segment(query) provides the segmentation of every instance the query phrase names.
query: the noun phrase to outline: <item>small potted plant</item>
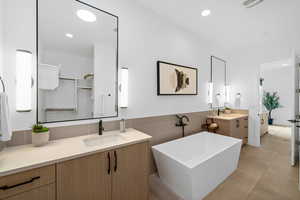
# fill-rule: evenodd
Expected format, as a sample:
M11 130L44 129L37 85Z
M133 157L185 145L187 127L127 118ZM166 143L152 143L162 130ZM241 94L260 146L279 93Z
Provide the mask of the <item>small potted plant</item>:
M48 143L49 139L49 128L43 126L39 124L35 124L32 128L32 144L37 147L43 146L44 145Z
M231 109L229 107L225 107L224 112L226 114L231 114Z
M269 125L273 125L274 118L273 120L272 116L272 111L274 110L282 107L279 102L280 98L277 93L278 92L273 92L272 94L269 92L264 92L263 103L263 104L268 111L269 112L268 119L268 123Z

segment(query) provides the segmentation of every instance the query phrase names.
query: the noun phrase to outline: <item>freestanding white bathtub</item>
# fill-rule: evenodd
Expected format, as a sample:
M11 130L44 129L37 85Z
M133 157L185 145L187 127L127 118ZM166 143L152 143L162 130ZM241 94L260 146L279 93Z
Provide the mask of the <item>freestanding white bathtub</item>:
M206 195L212 191L237 169L242 142L242 140L206 132L202 132L195 135L176 140L152 147L160 178L162 182L180 197L186 200L202 200Z

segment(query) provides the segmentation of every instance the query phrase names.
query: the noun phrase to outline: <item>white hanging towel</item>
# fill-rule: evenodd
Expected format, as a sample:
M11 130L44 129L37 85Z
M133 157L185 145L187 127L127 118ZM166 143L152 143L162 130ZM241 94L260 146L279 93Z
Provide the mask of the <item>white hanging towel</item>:
M39 89L50 90L55 90L59 85L59 76L60 66L57 66L45 64L39 64L39 73L38 71L39 77L39 81L38 83Z
M4 141L3 142L11 140L12 135L12 131L10 117L8 101L8 97L6 93L0 93L0 141Z

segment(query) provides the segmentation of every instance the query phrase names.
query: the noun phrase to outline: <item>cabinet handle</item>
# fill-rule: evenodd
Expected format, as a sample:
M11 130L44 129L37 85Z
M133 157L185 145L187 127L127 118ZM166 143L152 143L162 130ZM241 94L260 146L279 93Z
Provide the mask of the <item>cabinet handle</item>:
M110 174L111 170L111 162L110 153L107 154L108 162L108 174Z
M114 151L114 155L115 163L114 170L116 173L117 169L118 165L117 167L118 163L117 153L118 152Z
M238 120L236 120L236 128L239 128L240 126L240 121Z
M29 180L15 185L9 186L5 185L0 187L1 190L7 190L17 187L31 183L35 181L36 180L40 179L40 176L36 176L38 177L34 177Z

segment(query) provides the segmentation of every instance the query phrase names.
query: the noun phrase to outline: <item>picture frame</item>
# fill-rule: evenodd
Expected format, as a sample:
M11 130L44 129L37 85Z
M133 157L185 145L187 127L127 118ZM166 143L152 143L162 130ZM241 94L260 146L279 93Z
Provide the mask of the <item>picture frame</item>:
M169 95L198 95L198 69L196 68L180 65L162 61L157 61L157 94L158 96Z

